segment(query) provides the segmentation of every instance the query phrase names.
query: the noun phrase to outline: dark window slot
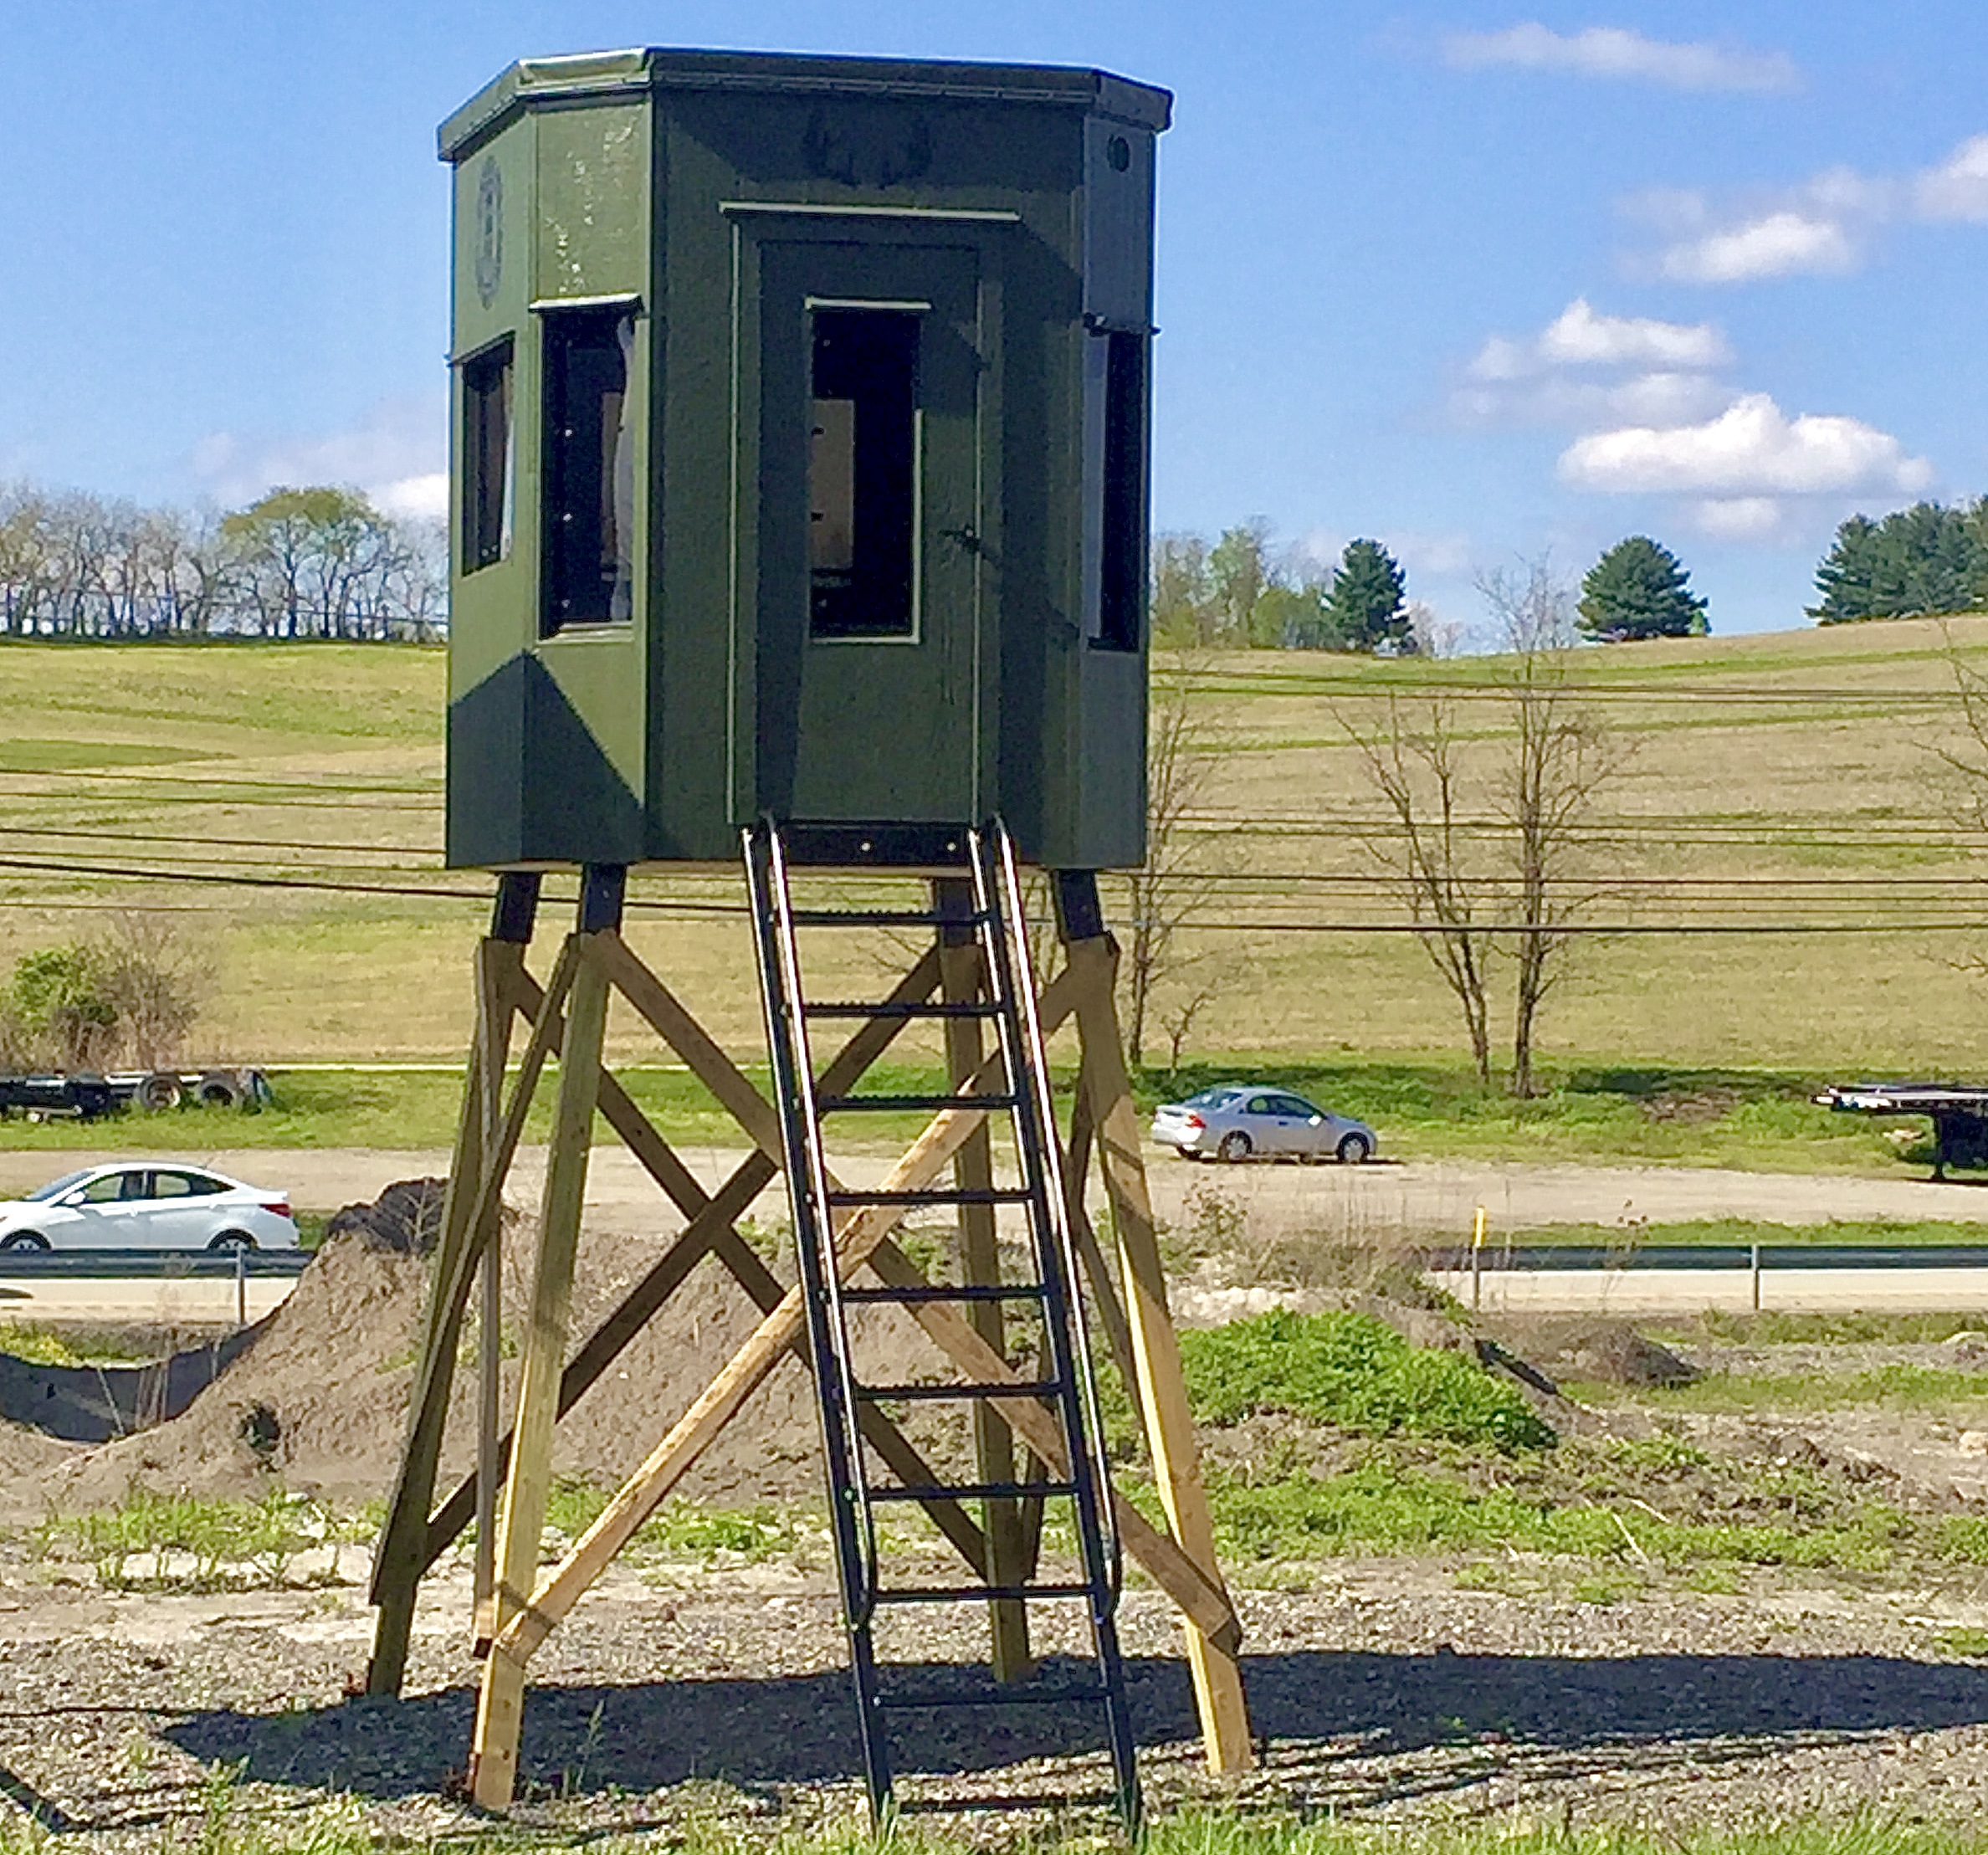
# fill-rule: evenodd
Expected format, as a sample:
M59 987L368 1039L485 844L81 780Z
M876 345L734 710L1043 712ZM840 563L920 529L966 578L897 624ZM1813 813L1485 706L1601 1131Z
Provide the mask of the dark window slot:
M808 474L811 638L834 641L915 639L917 634L918 452L916 396L920 325L917 313L901 310L819 309L813 313L811 368L812 416Z
M463 367L462 506L460 521L463 573L469 574L502 561L508 554L510 542L512 347L510 341L467 361Z
M633 483L633 434L628 389L634 320L626 310L562 310L546 315L544 328L545 366L541 635L551 637L566 627L626 622L632 617Z
M1097 648L1132 653L1140 648L1141 617L1146 568L1147 337L1132 331L1112 331L1091 338L1106 341L1104 446Z

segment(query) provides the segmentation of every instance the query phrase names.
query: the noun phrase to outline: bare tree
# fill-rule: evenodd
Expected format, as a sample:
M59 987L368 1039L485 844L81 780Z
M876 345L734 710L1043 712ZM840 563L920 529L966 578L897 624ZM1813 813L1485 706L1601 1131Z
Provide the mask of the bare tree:
M1196 653L1182 652L1155 659L1149 728L1147 850L1145 863L1126 879L1130 920L1124 969L1127 985L1126 1054L1134 1068L1141 1067L1156 986L1193 963L1196 956L1184 955L1180 937L1210 897L1217 873L1217 853L1192 827L1192 817L1217 771L1219 732L1207 708L1207 662Z
M1460 1006L1478 1080L1488 1085L1493 1074L1487 984L1496 926L1482 917L1492 900L1491 874L1483 866L1483 839L1465 814L1466 788L1455 704L1439 695L1411 705L1390 694L1385 725L1376 737L1364 733L1342 715L1341 725L1390 815L1390 828L1369 833L1366 848L1390 873L1417 928L1417 938Z
M1570 685L1568 664L1575 641L1573 592L1540 560L1515 576L1500 571L1478 577L1478 587L1504 632L1509 650L1501 673L1514 739L1497 776L1493 806L1509 833L1513 904L1510 935L1514 969L1512 1094L1524 1098L1535 1094L1535 1033L1540 1007L1561 976L1572 940L1567 930L1606 892L1588 878L1592 856L1593 818L1596 794L1620 770L1626 750Z
M1592 873L1596 797L1622 764L1624 748L1604 730L1570 679L1573 596L1543 561L1481 577L1477 584L1498 620L1506 648L1491 673L1505 726L1466 756L1455 699L1436 693L1417 702L1390 694L1386 720L1376 734L1340 717L1388 817L1366 837L1368 851L1390 872L1424 948L1460 1006L1478 1080L1492 1081L1491 981L1494 964L1509 958L1513 973L1511 1093L1525 1097L1535 1092L1536 1026L1543 1004L1563 974L1575 923L1610 891Z

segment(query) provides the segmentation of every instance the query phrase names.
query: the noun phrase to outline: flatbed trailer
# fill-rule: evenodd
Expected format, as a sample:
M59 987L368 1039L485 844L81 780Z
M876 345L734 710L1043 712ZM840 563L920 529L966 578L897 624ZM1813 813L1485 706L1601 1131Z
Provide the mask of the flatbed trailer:
M0 1118L20 1111L33 1118L96 1119L135 1105L150 1111L167 1111L188 1103L205 1107L256 1108L274 1099L264 1071L253 1066L123 1072L49 1072L0 1074Z
M1816 1103L1837 1111L1891 1116L1919 1115L1930 1118L1934 1138L1934 1179L1944 1179L1948 1166L1988 1166L1988 1087L1941 1083L1863 1083L1832 1086L1812 1098Z

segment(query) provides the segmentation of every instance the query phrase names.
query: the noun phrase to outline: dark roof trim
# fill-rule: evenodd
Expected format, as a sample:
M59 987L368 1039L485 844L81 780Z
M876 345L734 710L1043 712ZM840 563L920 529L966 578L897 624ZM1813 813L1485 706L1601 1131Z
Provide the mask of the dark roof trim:
M446 120L438 131L438 151L443 161L459 161L516 113L535 105L671 90L1012 101L1073 107L1155 132L1169 126L1171 93L1102 71L1079 68L653 49L523 60L510 68Z

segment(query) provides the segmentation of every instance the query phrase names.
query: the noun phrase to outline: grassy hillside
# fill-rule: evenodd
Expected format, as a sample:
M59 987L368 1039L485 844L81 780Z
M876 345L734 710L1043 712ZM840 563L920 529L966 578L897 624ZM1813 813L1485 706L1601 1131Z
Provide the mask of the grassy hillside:
M1979 1025L1988 988L1959 964L1982 950L1979 843L1953 830L1935 750L1954 740L1953 674L1939 627L1917 622L1585 651L1574 666L1628 755L1587 864L1611 889L1606 918L1632 927L1803 926L1796 934L1633 935L1586 943L1542 1026L1550 1071L1988 1072ZM440 870L443 654L415 648L253 645L103 647L1 644L0 961L137 907L167 911L205 947L217 978L202 1053L270 1061L454 1057L466 1038L469 950L485 914L484 881ZM1447 1067L1458 1047L1453 1007L1389 894L1360 837L1376 810L1345 731L1380 726L1390 697L1412 704L1434 684L1468 703L1473 753L1495 754L1502 712L1483 695L1483 660L1394 665L1291 653L1221 658L1195 700L1223 756L1195 823L1222 878L1190 948L1216 992L1188 1046L1199 1058L1244 1051L1341 1066ZM757 1005L740 919L735 882L660 874L634 885L638 903L695 904L700 913L638 912L631 936L739 1051L758 1043ZM450 890L443 896L230 887L224 878L274 878ZM1952 635L1972 661L1988 669L1988 618L1957 623ZM844 981L874 986L876 956L854 953ZM622 1054L653 1053L631 1024L616 1026Z

